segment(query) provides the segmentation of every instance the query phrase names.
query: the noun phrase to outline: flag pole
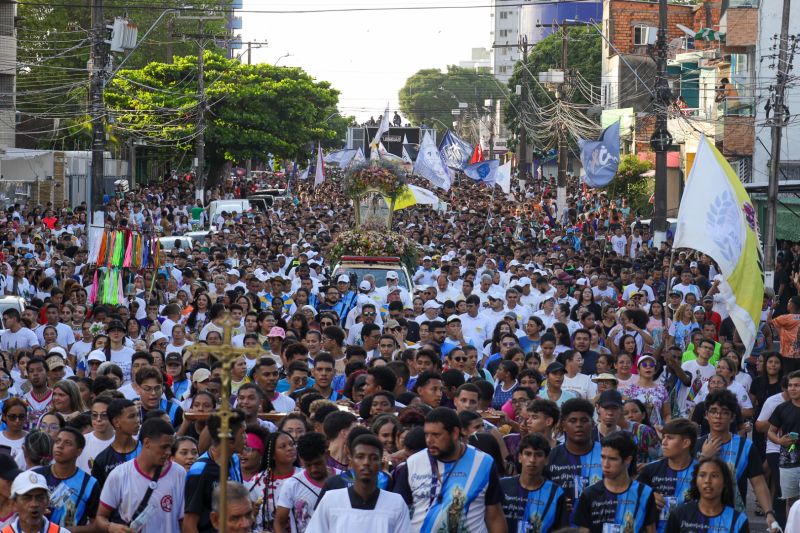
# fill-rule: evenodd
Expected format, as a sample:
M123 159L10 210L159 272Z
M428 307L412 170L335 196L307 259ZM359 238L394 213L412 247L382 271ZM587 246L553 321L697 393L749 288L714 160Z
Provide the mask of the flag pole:
M487 215L484 227L484 232L488 226L489 219L493 206L493 202L495 197L496 189L496 185L493 185L492 189L492 193L490 201L489 207L487 210Z

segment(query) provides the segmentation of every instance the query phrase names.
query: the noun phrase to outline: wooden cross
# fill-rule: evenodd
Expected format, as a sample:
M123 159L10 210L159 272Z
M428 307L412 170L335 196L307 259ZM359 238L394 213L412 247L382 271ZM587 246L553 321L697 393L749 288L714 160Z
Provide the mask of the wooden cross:
M229 462L231 453L229 447L229 441L232 437L230 430L230 421L234 414L231 408L230 400L231 382L231 368L236 360L241 356L250 354L257 355L264 352L262 347L239 348L231 345L232 332L234 328L240 326L240 322L232 318L230 313L226 313L222 326L223 332L222 346L211 346L204 344L194 344L184 350L192 355L203 354L208 354L221 362L222 368L222 379L221 402L217 414L220 418L220 426L218 436L220 443L220 451L222 462L220 469L219 492L219 533L226 533L227 527L226 521L227 515L227 483L229 471Z

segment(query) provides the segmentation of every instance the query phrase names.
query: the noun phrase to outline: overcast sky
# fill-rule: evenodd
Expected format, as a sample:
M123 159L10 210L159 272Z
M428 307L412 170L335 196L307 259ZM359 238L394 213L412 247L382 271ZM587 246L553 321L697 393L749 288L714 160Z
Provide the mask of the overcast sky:
M467 9L278 14L253 12L261 10L291 10L365 7L380 8L399 6L451 6L458 5L489 6L489 0L317 0L244 0L242 41L267 41L269 46L252 50L252 60L271 62L288 53L278 64L302 67L318 80L328 80L341 92L339 108L343 114L354 115L361 121L382 114L388 100L392 112L398 107L398 92L407 78L422 68L441 68L471 59L471 48L491 46L491 9L487 7Z

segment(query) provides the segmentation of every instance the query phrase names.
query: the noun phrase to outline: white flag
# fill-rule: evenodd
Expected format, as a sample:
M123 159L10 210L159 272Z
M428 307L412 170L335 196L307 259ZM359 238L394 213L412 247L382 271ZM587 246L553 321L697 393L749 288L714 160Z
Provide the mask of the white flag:
M318 144L318 148L316 165L315 172L314 187L317 187L324 182L325 178L324 171L324 163L322 151L320 142Z
M414 173L427 179L434 185L448 191L451 185L451 177L447 166L442 155L439 151L430 133L431 132L425 132L414 167Z
M381 121L379 125L378 130L373 140L370 144L371 153L370 158L371 160L375 160L379 159L378 146L380 142L381 138L384 133L388 132L390 123L389 114L389 104L387 101L387 105Z
M507 162L507 163L501 166L496 170L495 177L495 184L501 187L504 193L509 194L511 187L511 161Z

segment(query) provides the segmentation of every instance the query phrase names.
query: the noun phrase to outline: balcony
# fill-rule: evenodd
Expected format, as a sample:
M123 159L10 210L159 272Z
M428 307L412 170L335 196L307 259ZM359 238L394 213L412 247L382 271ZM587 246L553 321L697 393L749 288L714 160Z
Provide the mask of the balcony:
M754 123L755 101L753 97L729 97L725 101L719 103L717 116L722 118L717 122L717 139L722 139L722 151L725 156L752 156L755 142L755 127Z
M240 16L235 16L230 19L229 29L234 30L241 30L242 28L242 17Z

